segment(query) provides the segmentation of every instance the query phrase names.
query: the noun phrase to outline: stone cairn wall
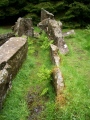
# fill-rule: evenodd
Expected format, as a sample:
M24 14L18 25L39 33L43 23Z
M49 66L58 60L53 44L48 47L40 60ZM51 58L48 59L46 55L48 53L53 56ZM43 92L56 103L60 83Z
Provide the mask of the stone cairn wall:
M0 47L0 108L1 110L2 106L4 100L6 96L6 95L10 89L11 87L13 77L14 78L23 62L26 57L27 49L27 40L26 38L18 37L12 37Z
M27 37L21 36L23 35L28 36L32 36L33 38L34 34L33 29L32 19L28 18L18 18L17 22L15 24L12 28L13 33L9 33L1 35L0 36L0 109L2 109L2 107L4 100L5 99L8 92L11 88L12 83L12 79L14 78L21 66L25 58L26 58L28 46L27 43ZM15 37L15 36L19 36L20 37Z
M62 23L60 21L56 21L54 18L54 15L43 9L41 9L41 20L40 24L39 22L37 26L46 32L49 38L54 41L54 42L55 43L50 45L52 62L53 62L54 66L55 66L52 73L53 81L56 92L57 97L55 98L57 98L63 94L63 89L64 91L65 86L62 74L60 68L60 56L58 54L58 50L61 54L65 54L64 55L68 53L69 51L67 46L64 40L62 32Z

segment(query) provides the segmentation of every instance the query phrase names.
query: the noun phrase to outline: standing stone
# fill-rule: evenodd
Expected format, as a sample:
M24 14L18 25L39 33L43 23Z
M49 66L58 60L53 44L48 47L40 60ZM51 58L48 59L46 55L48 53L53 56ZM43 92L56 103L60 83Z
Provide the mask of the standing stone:
M53 19L54 19L54 15L51 13L42 8L41 11L41 21L48 18Z
M18 18L18 19L14 26L12 26L12 31L16 34L14 35L20 36L24 35L29 36L34 36L34 30L32 22L32 19L30 18Z
M69 50L68 49L67 45L66 45L64 40L63 37L61 28L62 24L60 21L52 20L50 19L48 23L48 32L47 32L49 37L54 40L54 44L59 48L61 54L67 54Z

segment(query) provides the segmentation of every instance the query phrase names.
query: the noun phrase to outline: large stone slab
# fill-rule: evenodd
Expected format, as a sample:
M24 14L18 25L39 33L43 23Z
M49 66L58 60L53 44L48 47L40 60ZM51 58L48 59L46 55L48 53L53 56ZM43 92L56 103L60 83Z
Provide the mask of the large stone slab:
M61 29L62 23L59 21L54 20L50 19L48 23L48 32L47 32L49 37L54 40L54 44L59 48L61 54L67 54L69 50L68 49L68 48L63 38L62 31Z
M57 96L63 93L64 87L64 82L62 74L59 68L60 67L55 67L53 70L52 76L53 74L54 85L56 92Z
M69 51L67 46L65 42L63 36L62 31L61 27L62 29L62 23L59 21L57 21L53 19L48 18L43 20L37 25L39 27L47 33L48 37L52 40L54 40L54 44L58 47L61 54L67 54Z
M12 26L12 31L16 34L14 35L20 36L24 35L29 36L34 36L34 30L32 20L32 18L18 18L18 19L14 26Z
M0 47L0 110L2 107L2 105L7 93L11 87L12 79L14 78L22 64L26 57L27 53L27 38L17 37L13 37L11 38L5 43Z
M54 19L54 15L51 13L42 8L41 11L41 21L48 18Z
M37 24L37 28L38 27L42 30L44 30L48 35L47 31L48 33L48 23L50 18L47 18L43 20Z

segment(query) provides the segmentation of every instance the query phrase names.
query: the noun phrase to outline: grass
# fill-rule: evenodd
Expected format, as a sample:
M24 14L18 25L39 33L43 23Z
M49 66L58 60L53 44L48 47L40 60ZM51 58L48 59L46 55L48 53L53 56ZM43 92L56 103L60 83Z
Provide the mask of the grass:
M4 108L0 112L0 120L27 120L27 118L30 114L32 116L31 111L32 113L32 109L38 105L43 105L44 109L41 114L38 115L37 119L40 120L89 120L90 118L90 31L88 30L75 30L76 35L69 36L65 38L65 40L69 48L69 52L66 56L60 55L61 59L61 63L60 68L62 72L64 78L65 86L64 94L65 98L65 102L63 106L61 105L57 105L55 102L55 94L53 90L53 88L49 80L47 83L48 70L50 71L53 67L51 63L49 51L49 48L46 47L49 43L46 42L47 39L44 33L41 37L40 40L31 38L28 41L28 51L27 58L22 66L22 67L12 83L12 88L7 97L4 104ZM38 95L33 103L29 105L29 109L28 110L27 101L27 96L28 94L37 93ZM43 94L45 95L43 97L42 95L42 91L44 90ZM40 76L43 75L42 77Z
M39 103L38 102L37 100L35 100L36 102L29 110L27 104L27 97L29 93L33 94L35 91L36 93L40 92L39 95L40 96L39 99L42 99L39 102L40 106L43 103L42 98L43 100L43 96L41 96L41 94L46 87L45 85L45 81L44 81L40 83L40 79L37 74L37 73L41 73L40 72L43 67L43 66L47 68L47 70L51 69L52 65L50 60L49 51L47 47L46 49L41 47L42 46L41 43L43 44L43 41L40 42L39 43L38 39L30 38L28 40L28 52L27 57L19 72L15 78L12 82L12 88L7 97L4 103L4 107L3 108L0 112L0 120L27 120L27 119L29 115L31 110L35 108L32 107L35 106ZM39 88L37 91L37 87ZM49 90L51 88L50 86ZM52 90L49 91L52 92Z
M12 27L8 26L4 27L6 26L2 27L0 27L0 34L3 34L11 32L11 29L10 28Z
M64 77L66 88L64 92L65 95L67 100L67 103L63 109L64 109L64 115L62 115L62 119L65 120L69 119L72 120L89 120L90 118L90 73L90 53L89 48L88 50L86 46L87 40L89 44L90 38L90 37L86 30L75 30L76 34L74 36L68 37L66 38L66 42L69 47L70 52L69 53L67 56L62 56L61 69L64 76Z

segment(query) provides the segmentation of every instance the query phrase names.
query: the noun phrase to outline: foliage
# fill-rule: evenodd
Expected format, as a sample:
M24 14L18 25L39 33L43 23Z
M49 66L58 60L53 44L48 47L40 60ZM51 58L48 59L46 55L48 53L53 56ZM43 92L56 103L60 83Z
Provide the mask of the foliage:
M41 93L41 96L46 95L48 92L49 88L48 87L50 83L51 79L51 71L44 66L42 66L37 74L39 79L39 81L38 79L39 84L43 82L43 84L45 84L43 87L43 89Z
M77 28L78 27L85 27L87 25L88 21L90 18L88 15L90 13L90 9L88 5L84 4L84 2L77 2L75 1L69 4L68 5L68 9L65 13L65 18L64 16L62 20L69 22L70 22L71 25L73 21L76 25L78 24Z
M72 0L72 1L67 0L63 0L59 1L59 0L54 1L48 0L50 1L44 0L35 0L37 1L29 0L24 0L20 1L16 0L1 0L0 3L0 21L3 22L3 20L8 21L8 23L10 22L6 19L11 19L11 15L12 17L13 20L17 20L13 18L24 17L31 17L33 19L33 23L36 25L40 20L41 8L43 8L49 11L50 12L51 12L56 16L54 17L62 21L65 28L66 27L86 27L89 23L90 25L90 7L89 0L82 0L84 1L80 0L81 1L75 0L76 1ZM17 21L13 21L15 22Z
M46 50L50 48L50 44L54 43L53 42L53 40L50 40L47 36L45 32L43 30L43 32L40 37L39 40L40 38L39 42L40 40L41 48L45 50Z

